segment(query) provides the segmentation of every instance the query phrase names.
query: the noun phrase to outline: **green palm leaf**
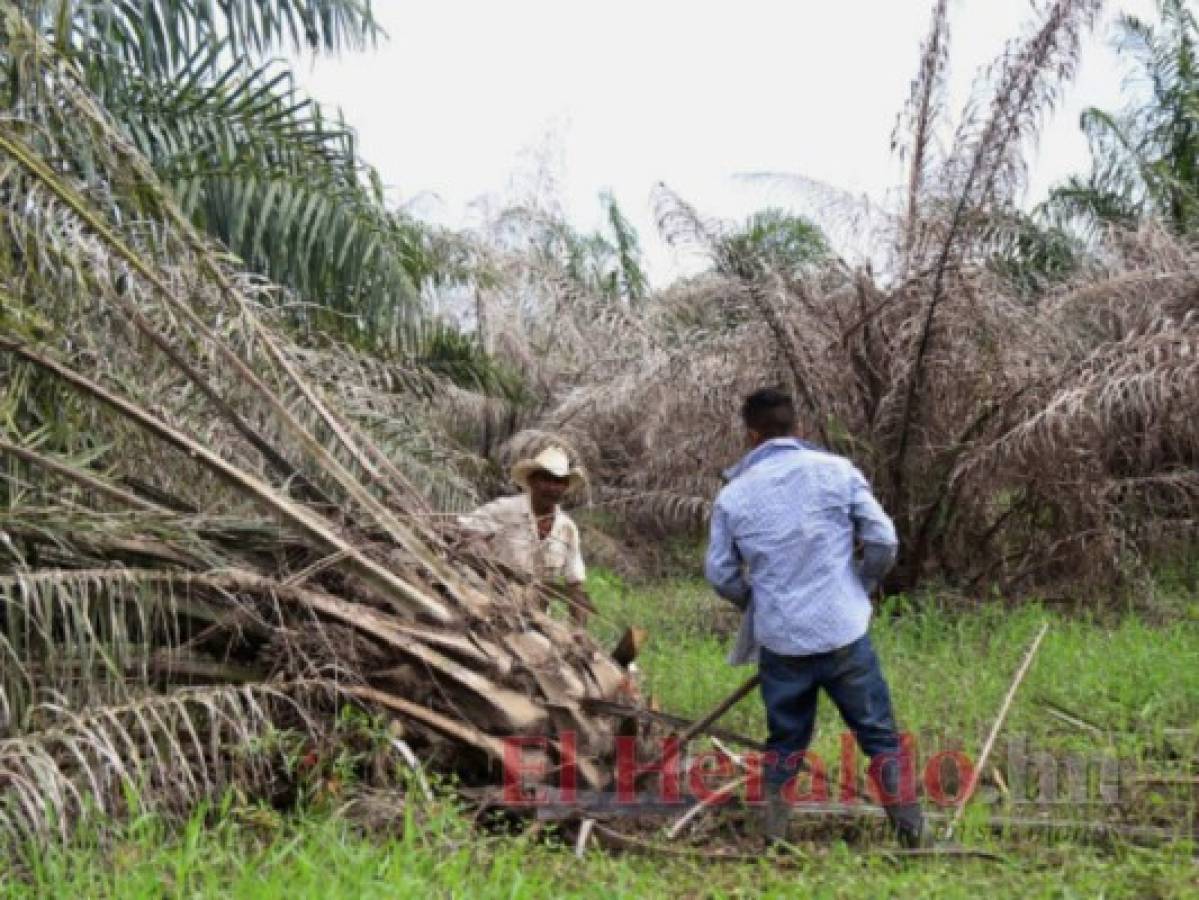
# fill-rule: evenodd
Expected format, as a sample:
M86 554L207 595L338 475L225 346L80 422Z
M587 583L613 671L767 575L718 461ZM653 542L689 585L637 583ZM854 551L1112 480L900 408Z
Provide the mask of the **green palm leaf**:
M1128 226L1147 216L1158 217L1178 233L1189 234L1199 230L1199 22L1183 0L1158 0L1160 23L1154 24L1126 15L1119 22L1117 47L1136 61L1136 72L1130 86L1140 89L1140 99L1118 114L1092 108L1085 111L1079 122L1090 143L1093 167L1087 176L1075 177L1053 190L1046 208L1061 219L1071 219L1090 229L1111 224Z
M194 54L216 43L225 43L229 59L257 56L281 47L336 52L345 49L357 49L377 40L381 32L371 13L370 0L155 0L42 0L37 4L40 22L48 30L53 29L56 47L85 61L89 67L114 71L127 66L149 77L169 77Z

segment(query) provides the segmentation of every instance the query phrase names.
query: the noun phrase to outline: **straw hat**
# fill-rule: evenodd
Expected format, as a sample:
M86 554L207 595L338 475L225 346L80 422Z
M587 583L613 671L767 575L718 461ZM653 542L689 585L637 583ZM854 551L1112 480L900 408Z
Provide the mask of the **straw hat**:
M543 471L558 478L569 478L571 490L584 485L586 480L581 469L573 467L566 451L556 446L551 446L542 450L537 456L516 461L511 470L511 479L525 490L529 490L528 479L534 472Z

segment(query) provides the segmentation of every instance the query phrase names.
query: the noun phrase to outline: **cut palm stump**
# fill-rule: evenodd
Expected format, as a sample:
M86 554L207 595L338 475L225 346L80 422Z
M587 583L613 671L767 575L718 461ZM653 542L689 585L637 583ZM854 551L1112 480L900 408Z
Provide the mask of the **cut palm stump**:
M611 655L616 664L627 667L636 660L648 638L648 632L644 629L636 627L626 628Z

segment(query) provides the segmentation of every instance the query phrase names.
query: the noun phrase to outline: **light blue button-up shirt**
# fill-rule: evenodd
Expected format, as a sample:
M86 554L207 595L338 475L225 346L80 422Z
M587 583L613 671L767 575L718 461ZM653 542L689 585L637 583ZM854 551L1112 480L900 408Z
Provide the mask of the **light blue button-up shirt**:
M749 640L783 655L805 655L831 651L852 643L867 632L871 613L867 582L884 573L862 572L853 552L856 538L890 564L899 545L894 525L873 495L865 478L849 461L792 438L778 438L761 443L726 474L730 481L718 494L712 514L710 542L705 563L705 576L720 595L742 606L752 597L746 623L753 635L739 637L739 643Z

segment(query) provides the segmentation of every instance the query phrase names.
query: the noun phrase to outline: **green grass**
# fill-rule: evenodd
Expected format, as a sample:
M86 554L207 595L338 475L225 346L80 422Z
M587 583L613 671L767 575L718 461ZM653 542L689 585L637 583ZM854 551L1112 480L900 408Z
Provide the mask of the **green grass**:
M231 813L213 825L196 818L180 833L148 817L125 829L115 842L45 855L31 882L10 880L0 888L4 896L94 898L218 897L271 898L327 897L348 898L449 896L496 897L790 896L835 897L881 896L1146 897L1181 896L1199 891L1194 864L1185 847L1149 852L1127 849L1109 853L1074 847L1048 848L1000 863L980 861L894 863L881 856L855 853L842 844L803 850L792 867L784 870L767 859L755 865L711 864L681 860L590 853L581 863L568 848L520 837L491 837L470 831L463 817L447 806L428 810L417 828L411 822L401 837L363 836L335 816L311 814L255 824Z
M1052 624L1006 723L1005 735L1024 734L1030 743L1044 750L1109 750L1127 758L1161 746L1165 728L1193 728L1199 721L1199 620L1183 605L1173 623L1151 628L1133 616L1103 624L1083 617L1064 617L1029 603L1012 609L993 603L968 612L940 608L932 598L918 603L900 597L886 601L870 630L889 682L901 727L939 749L976 750L994 717L1011 679L1042 621ZM640 661L647 691L658 697L664 710L698 717L752 673L752 667L733 668L723 663L736 613L698 583L670 582L647 589L631 590L615 579L597 575L590 586L605 619L593 628L602 639L611 640L624 624L638 623L650 630L650 642ZM836 759L842 727L832 704L823 701L814 748L827 759ZM721 724L749 735L764 734L764 711L756 695L730 712ZM1112 741L1097 743L1089 732L1067 726L1046 713L1042 700L1057 705L1111 733Z
M182 829L146 815L104 838L82 839L71 848L41 850L29 876L0 876L1 896L130 897L232 896L236 897L555 896L907 896L1120 897L1199 896L1194 846L1184 840L1152 850L1123 845L1105 849L1059 839L995 838L981 825L986 811L972 812L962 840L1003 854L1006 861L936 860L897 862L878 852L888 844L853 847L839 840L803 843L790 869L765 860L757 864L715 864L698 860L590 853L582 862L552 840L479 833L447 799L407 811L407 819L384 831L363 832L330 809L311 808L289 815L237 806L196 816ZM1115 756L1181 772L1196 758L1195 740L1170 729L1193 729L1199 719L1199 624L1193 601L1182 600L1171 620L1152 628L1132 616L1108 622L1062 617L1030 605L1008 610L996 604L971 612L941 610L934 602L898 600L887 604L872 629L902 724L919 737L921 753L957 746L974 756L1027 645L1044 619L1052 626L1013 710L1004 734L1022 734L1033 749ZM751 673L722 662L734 617L699 584L674 581L636 590L599 573L589 585L602 613L592 627L602 640L611 642L624 624L641 624L652 636L640 662L646 685L665 709L685 715L700 715ZM827 702L822 707L815 747L835 769L841 725ZM722 725L759 737L764 729L760 702L755 695L731 712ZM1100 727L1102 735L1049 716L1042 701L1050 701ZM1143 801L1146 821L1155 821L1151 795ZM996 762L1003 767L1006 744L1001 740Z

